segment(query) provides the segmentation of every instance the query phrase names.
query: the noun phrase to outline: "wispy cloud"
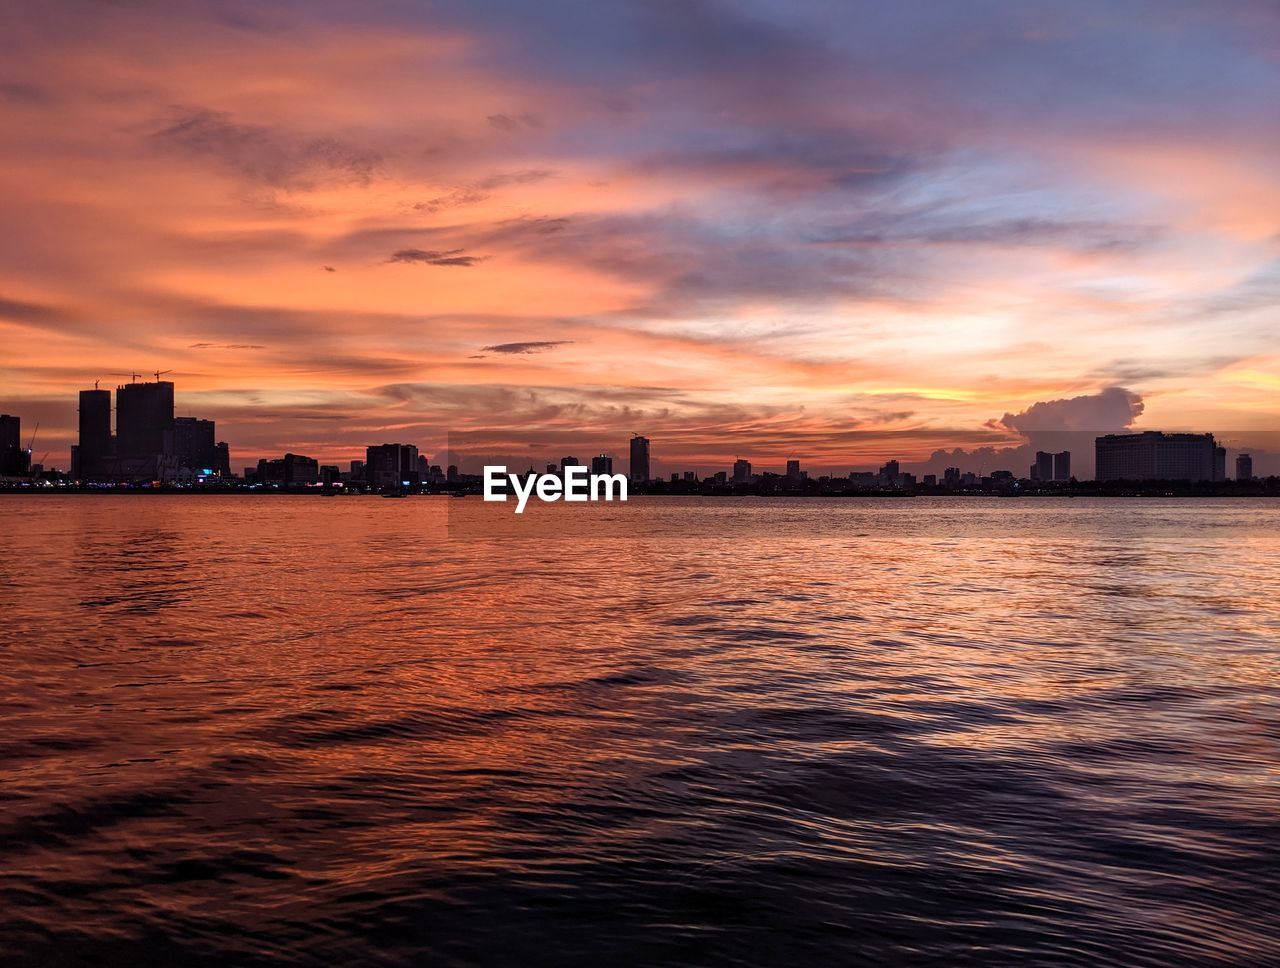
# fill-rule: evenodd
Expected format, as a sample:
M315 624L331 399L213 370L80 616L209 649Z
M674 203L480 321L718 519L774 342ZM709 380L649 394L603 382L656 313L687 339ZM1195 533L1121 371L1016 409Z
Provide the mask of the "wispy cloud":
M571 344L573 340L557 340L555 341L528 341L497 344L482 347L482 352L509 355L520 355L544 352L561 346Z
M392 263L417 263L437 266L470 267L482 262L485 257L463 255L464 249L442 250L427 250L411 248L396 251L386 261Z

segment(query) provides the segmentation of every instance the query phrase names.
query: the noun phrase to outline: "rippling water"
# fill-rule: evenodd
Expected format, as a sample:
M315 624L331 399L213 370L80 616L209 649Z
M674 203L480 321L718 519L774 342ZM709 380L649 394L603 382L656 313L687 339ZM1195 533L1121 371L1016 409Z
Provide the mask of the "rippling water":
M627 505L541 506L522 518L470 499L73 497L0 498L0 764L0 959L10 964L879 964L1280 965L1280 504L1250 501L636 500Z

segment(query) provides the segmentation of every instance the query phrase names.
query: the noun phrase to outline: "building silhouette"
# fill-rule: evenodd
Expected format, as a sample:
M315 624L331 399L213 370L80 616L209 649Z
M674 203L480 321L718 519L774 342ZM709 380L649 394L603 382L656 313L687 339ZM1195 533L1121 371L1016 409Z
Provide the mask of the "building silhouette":
M1048 452L1036 451L1035 460L1029 471L1029 477L1033 480L1043 482L1054 480L1054 455Z
M221 477L228 479L232 477L229 444L224 441L216 443L215 450L215 462L214 469L216 474Z
M281 458L269 460L263 459L259 461L256 473L257 483L265 485L275 485L283 487L306 486L317 484L320 480L318 460L310 457L288 453Z
M591 475L610 475L613 473L612 466L613 460L611 456L605 454L601 454L592 458L591 465Z
M736 459L733 466L732 479L734 483L747 483L751 481L752 475L752 466L750 462L744 459Z
M1181 480L1196 482L1220 480L1225 476L1225 450L1217 446L1212 434L1175 433L1147 431L1142 433L1104 435L1095 439L1096 479L1100 481Z
M1056 481L1069 481L1072 475L1071 468L1071 453L1068 451L1064 451L1053 454L1053 460L1052 479Z
M161 469L167 441L173 429L174 417L174 384L168 380L153 382L133 383L118 386L116 393L116 455L119 468L118 474L129 477L156 477Z
M801 477L800 461L797 459L788 459L786 466L786 476L789 481L794 482L799 481Z
M106 480L110 474L115 448L115 444L111 430L111 395L109 390L95 388L91 390L80 390L79 395L78 424L78 441L71 471L73 478L84 480Z
M1253 462L1250 454L1242 453L1237 456L1235 464L1235 477L1237 481L1251 481L1253 478Z
M419 482L418 461L418 450L415 445L392 443L367 447L365 466L366 482L373 488L394 488Z
M21 417L10 415L0 415L0 475L19 476L27 474L30 469L30 454L21 446Z
M650 460L650 442L647 437L636 435L631 438L629 471L630 481L637 483L646 483L651 479Z
M176 417L173 421L173 426L167 438L165 447L166 467L173 471L185 471L198 475L210 475L215 473L218 460L215 426L215 421L191 417Z

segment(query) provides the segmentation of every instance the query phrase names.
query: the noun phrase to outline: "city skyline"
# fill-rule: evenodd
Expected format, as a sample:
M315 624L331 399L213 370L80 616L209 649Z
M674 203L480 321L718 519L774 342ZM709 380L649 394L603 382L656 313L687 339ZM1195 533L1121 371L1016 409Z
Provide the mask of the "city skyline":
M1084 481L1186 480L1216 482L1270 477L1277 455L1264 449L1231 447L1211 434L1134 429L1094 436L1092 430L1044 430L1046 426L1098 401L1085 398L1037 404L1024 415L1038 427L1021 431L1026 441L1018 447L983 452L935 451L927 462L891 457L874 471L848 460L843 467L803 467L799 456L787 456L783 473L735 453L730 471L700 468L672 471L675 461L652 461L650 437L632 432L625 461L618 469L635 484L669 482L741 484L772 478L807 487L811 481L848 479L857 488L872 482L891 487L964 483L1025 481L1039 484ZM176 383L160 379L173 371L156 371L154 383L133 372L130 383L117 385L114 407L110 391L95 386L78 392L78 442L70 448L69 479L84 482L196 482L207 478L308 485L350 483L385 489L411 483L442 484L477 475L488 464L505 464L502 457L460 454L447 446L434 452L415 443L387 442L366 444L362 457L324 458L293 452L255 458L239 476L233 469L232 452L213 420L176 414ZM20 414L0 414L0 475L58 472L32 451L41 424L37 423L24 449ZM612 475L617 451L607 446L585 461L567 455L545 464L547 474L557 475L571 464L589 464L592 474ZM546 455L514 457L516 467L535 474ZM1128 391L1119 391L1122 401L1136 417L1142 407ZM1074 463L1071 449L1040 449L1043 442L1062 448L1073 440L1079 452ZM1010 468L1030 454L1034 457L1024 474ZM1005 415L1010 426L1018 426L1013 415Z
M1269 431L1276 426L1280 358L1275 317L1280 199L1273 117L1280 81L1266 4L1172 5L1152 31L1145 10L1120 4L999 4L979 25L958 7L934 4L925 17L883 6L765 3L474 5L369 3L347 13L327 4L179 4L158 18L144 5L24 5L4 14L0 141L5 208L0 246L0 409L39 422L54 460L65 465L77 422L61 388L172 368L191 412L236 429L235 449L251 458L294 450L333 460L358 453L368 440L444 435L463 453L554 455L570 438L593 450L643 427L681 467L796 453L833 466L863 452L868 462L1017 442L1009 427L1039 404L1129 391L1144 412L1073 424L1097 431L1163 428Z

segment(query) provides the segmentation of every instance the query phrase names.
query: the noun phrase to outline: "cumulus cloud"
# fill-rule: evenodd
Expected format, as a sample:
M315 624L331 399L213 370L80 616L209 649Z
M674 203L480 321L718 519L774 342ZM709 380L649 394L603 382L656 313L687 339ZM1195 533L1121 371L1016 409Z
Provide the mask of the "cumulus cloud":
M1122 387L1116 386L1107 388L1098 393L1057 400L1038 402L1020 413L1006 413L998 420L991 423L1025 434L1034 432L1057 431L1109 432L1127 429L1143 413L1145 406L1141 395Z

